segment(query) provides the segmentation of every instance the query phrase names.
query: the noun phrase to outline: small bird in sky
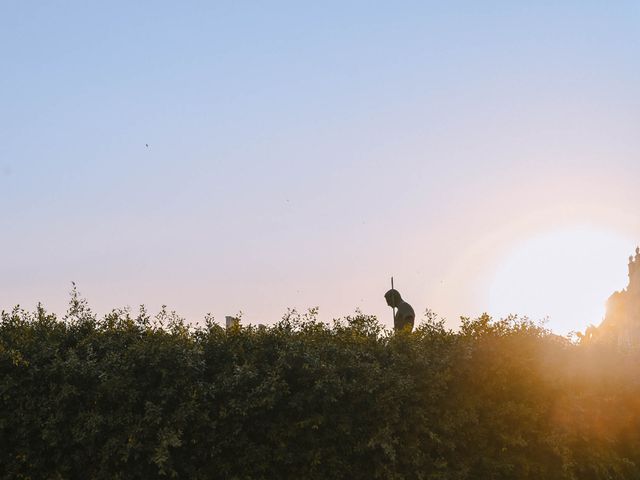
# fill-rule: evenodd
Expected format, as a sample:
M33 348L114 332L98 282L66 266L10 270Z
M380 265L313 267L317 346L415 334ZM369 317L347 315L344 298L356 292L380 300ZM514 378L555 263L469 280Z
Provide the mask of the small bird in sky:
M148 142L146 145L145 143L146 148L150 147L149 146Z

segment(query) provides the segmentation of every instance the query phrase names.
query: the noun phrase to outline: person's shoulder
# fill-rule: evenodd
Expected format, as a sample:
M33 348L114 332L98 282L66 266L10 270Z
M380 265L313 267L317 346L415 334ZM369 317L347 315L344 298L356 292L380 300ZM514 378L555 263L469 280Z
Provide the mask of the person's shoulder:
M399 305L399 311L402 311L405 315L408 314L415 316L415 314L414 310L410 304L404 301Z

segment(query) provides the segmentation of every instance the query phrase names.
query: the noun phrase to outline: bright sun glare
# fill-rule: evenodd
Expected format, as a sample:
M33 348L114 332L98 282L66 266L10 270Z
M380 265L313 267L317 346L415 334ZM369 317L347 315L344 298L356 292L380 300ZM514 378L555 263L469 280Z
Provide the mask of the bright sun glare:
M586 227L579 227L548 232L531 238L519 245L506 255L496 272L490 285L489 297L490 313L497 317L513 313L529 316L533 321L548 317L547 327L560 334L583 330L591 323L598 324L604 316L606 300L611 293L625 287L627 283L627 259L635 247L631 240L613 232Z

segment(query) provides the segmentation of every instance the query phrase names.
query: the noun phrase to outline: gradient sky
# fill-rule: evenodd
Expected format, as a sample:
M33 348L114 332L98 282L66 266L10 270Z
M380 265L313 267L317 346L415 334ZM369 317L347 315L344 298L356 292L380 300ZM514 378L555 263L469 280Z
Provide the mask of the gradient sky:
M195 322L211 311L218 319L242 310L249 323L272 323L288 308L319 306L323 320L352 313L357 306L391 324L391 313L382 299L390 277L420 315L429 307L456 325L458 314L476 315L494 306L490 288L534 238L559 232L566 249L566 232L596 232L585 238L585 259L602 249L598 239L615 237L614 271L594 294L602 304L613 288L624 288L627 255L640 239L640 4L635 1L423 2L168 2L31 2L3 0L0 11L0 308L33 307L39 300L55 312L64 312L72 279L97 312L144 303L154 312L164 303ZM519 313L551 316L559 331L572 326L552 317L570 310L583 293L568 278L564 310ZM524 267L508 278L522 278L522 291L536 290L540 280Z

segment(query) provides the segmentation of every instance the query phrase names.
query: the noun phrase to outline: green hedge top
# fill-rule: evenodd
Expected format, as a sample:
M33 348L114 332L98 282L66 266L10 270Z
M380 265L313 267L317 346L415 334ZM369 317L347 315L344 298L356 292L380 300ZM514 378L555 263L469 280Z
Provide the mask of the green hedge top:
M197 329L164 310L152 320L146 312L115 311L98 320L74 293L68 314L60 320L40 307L32 313L17 309L2 313L0 323L0 478L63 479L148 479L164 477L195 479L588 479L640 478L640 359L637 353L605 345L576 345L528 321L513 317L495 322L488 317L464 319L458 331L449 330L429 313L414 333L389 333L371 316L356 314L328 325L318 321L314 310L302 316L292 311L274 326L221 328L209 318Z

